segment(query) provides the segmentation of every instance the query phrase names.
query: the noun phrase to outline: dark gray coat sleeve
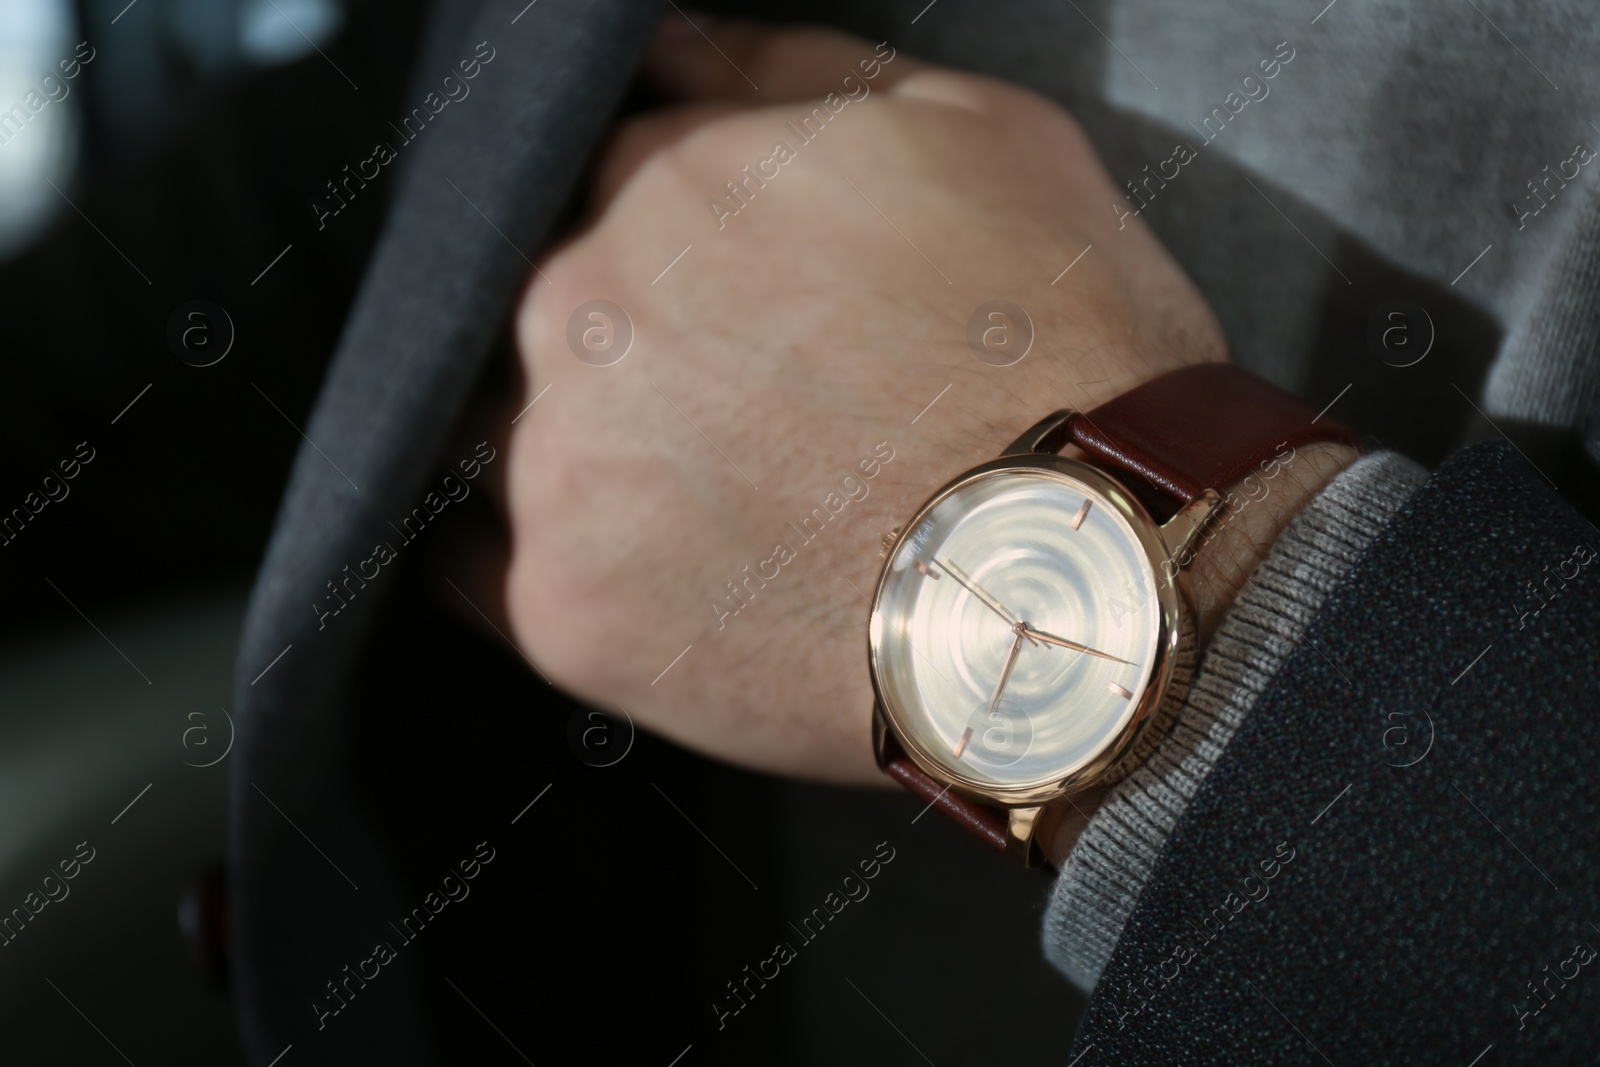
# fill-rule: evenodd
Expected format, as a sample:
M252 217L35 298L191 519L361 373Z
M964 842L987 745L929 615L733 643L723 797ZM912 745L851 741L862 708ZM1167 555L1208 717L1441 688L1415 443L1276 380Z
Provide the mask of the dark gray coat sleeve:
M1600 786L1594 759L1600 744L1599 532L1505 444L1459 451L1412 497L1347 575L1233 738L1171 835L1087 1008L1068 1059L1075 1064L1590 1063L1600 1054L1600 906L1595 863Z
M310 421L251 600L236 670L239 749L232 783L230 945L241 1032L252 1062L261 1066L320 1031L319 1054L352 1062L440 1063L414 998L362 1028L326 1026L317 1005L339 1006L335 986L348 939L412 905L353 782L352 681L361 644L375 622L376 591L344 607L325 595L380 542L405 542L392 522L421 503L442 445L531 267L529 257L545 238L622 95L656 18L656 4L613 1L533 7L522 0L487 0L454 57L481 63L469 97L441 112L405 151L403 182ZM402 956L392 986L415 998L419 982L414 960ZM309 842L342 861L336 878Z

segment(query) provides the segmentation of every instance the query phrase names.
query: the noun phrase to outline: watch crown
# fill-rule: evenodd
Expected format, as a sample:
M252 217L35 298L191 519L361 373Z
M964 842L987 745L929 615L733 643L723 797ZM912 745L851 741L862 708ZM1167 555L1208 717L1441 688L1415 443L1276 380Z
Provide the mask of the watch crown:
M883 535L880 542L880 558L886 558L890 550L900 536L902 528L897 526Z

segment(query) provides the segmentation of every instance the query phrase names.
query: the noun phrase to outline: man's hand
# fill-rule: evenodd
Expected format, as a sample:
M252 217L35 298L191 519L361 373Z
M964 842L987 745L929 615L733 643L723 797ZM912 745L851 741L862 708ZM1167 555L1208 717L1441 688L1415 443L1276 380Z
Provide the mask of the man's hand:
M1166 370L1227 356L1218 324L1192 285L1137 218L1118 219L1120 196L1076 122L1051 102L1003 82L940 68L838 32L731 24L697 29L670 13L648 59L648 74L681 105L624 123L601 159L587 223L540 264L517 314L517 339L526 380L507 460L511 556L502 591L513 638L548 678L584 699L622 706L638 721L697 750L757 769L854 784L881 782L870 752L866 618L882 540L940 483L995 454L1026 427L1058 406L1090 407ZM1014 318L977 318L980 359L967 339L976 310L997 299L1022 307L1031 321L1032 348L1009 367L1025 325ZM592 300L610 300L632 326L631 348L614 364L622 324L614 312L573 314Z

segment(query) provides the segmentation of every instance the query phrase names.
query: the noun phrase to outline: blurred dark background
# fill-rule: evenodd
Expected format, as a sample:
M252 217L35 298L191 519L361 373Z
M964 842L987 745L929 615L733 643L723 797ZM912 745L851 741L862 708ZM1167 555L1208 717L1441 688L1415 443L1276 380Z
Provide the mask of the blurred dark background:
M232 658L247 594L312 403L396 183L386 174L320 230L308 204L401 113L423 44L460 13L411 0L6 0L0 7L0 108L24 106L0 122L1 514L23 507L0 546L0 628L0 902L19 906L50 868L87 840L96 859L0 953L0 999L9 1062L242 1064L227 991L218 981L225 839ZM405 560L364 675L385 680L362 697L370 803L421 894L479 839L493 839L498 857L424 940L425 1008L438 1044L460 1063L641 1062L813 1063L1046 1061L1064 1052L1081 1000L1041 959L1037 934L1046 881L985 854L907 797L783 784L723 767L643 735L610 767L628 732L622 719L595 720L532 677L519 659L443 618L417 580L427 560ZM710 1001L756 963L883 841L895 861L740 1014L719 1031ZM352 1045L404 1002L377 982L331 1029ZM320 1062L329 1050L303 1048L282 1062ZM68 81L59 62L93 54ZM407 672L419 662L453 663L451 671ZM60 462L93 453L67 481ZM26 94L43 89L50 102L31 112ZM200 320L176 312L204 300Z

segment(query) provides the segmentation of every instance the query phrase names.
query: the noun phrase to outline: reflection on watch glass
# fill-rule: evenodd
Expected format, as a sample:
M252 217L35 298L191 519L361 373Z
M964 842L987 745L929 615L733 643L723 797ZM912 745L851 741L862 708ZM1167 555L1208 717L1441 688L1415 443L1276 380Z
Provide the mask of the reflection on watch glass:
M1154 572L1132 526L1104 496L1068 475L1048 470L1016 468L982 474L958 486L919 518L890 564L875 610L880 690L898 726L920 749L954 773L983 782L1009 786L1041 784L1067 774L1114 740L1133 716L1158 657L1161 613Z

